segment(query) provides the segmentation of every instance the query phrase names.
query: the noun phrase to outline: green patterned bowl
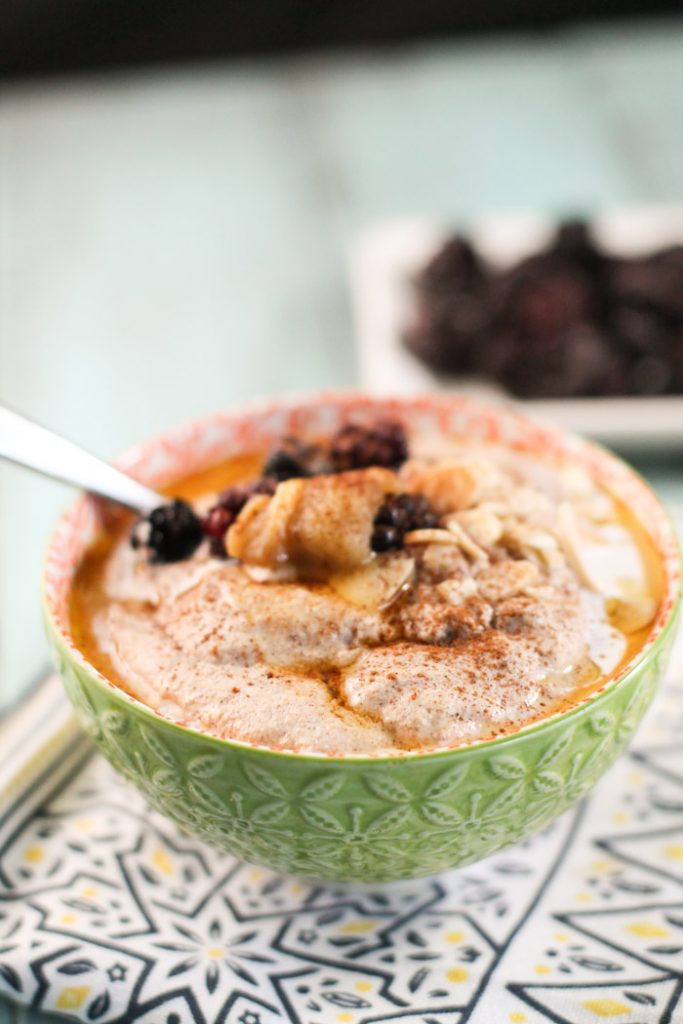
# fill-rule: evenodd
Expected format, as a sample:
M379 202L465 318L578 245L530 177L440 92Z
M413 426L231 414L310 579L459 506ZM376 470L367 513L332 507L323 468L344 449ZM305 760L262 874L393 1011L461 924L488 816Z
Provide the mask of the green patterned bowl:
M283 401L241 412L218 415L171 432L131 452L119 465L155 487L235 455L264 447L285 433L325 434L350 415L394 414L415 428L505 443L527 451L574 458L632 507L661 552L666 594L647 643L615 679L573 708L505 737L436 752L388 757L331 757L281 752L214 738L172 723L117 688L90 665L69 639L68 604L74 568L99 528L97 503L82 497L59 523L49 549L45 577L46 627L65 686L85 728L114 767L144 793L151 804L185 830L248 861L300 876L361 882L404 879L432 874L482 858L541 829L587 792L625 746L651 700L666 663L676 627L679 584L679 555L671 526L653 493L627 465L594 445L528 421L511 412L486 408L463 398L425 398L390 401L359 396L320 396L304 402Z

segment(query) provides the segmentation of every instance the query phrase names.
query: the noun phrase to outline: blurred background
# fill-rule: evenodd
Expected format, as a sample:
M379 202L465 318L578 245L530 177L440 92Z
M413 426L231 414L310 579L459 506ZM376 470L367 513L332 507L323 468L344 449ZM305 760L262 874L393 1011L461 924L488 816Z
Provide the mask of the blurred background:
M106 457L171 424L246 398L288 391L352 387L357 381L346 265L349 242L370 221L423 213L448 225L498 211L533 209L560 216L631 203L673 201L683 198L683 20L678 3L635 0L461 4L439 0L372 5L362 2L299 4L286 0L185 4L146 0L8 0L0 6L0 399ZM67 489L0 464L0 710L43 673L46 662L37 594L42 552L53 517L71 497ZM653 458L648 469L665 491L681 479Z

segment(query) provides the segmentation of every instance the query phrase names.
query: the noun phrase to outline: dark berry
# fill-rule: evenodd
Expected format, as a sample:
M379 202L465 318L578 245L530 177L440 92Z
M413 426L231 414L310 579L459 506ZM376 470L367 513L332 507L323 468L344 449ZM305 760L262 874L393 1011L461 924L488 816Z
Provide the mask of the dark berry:
M622 260L615 264L611 279L611 284L615 305L625 304L630 307L642 308L664 321L679 323L683 315L683 260L677 254L678 250L670 249L642 259Z
M174 500L153 510L150 514L135 525L131 537L131 543L135 549L144 545L148 549L150 561L154 563L166 563L179 561L191 557L203 539L203 533L201 521L189 504L179 499Z
M373 551L380 552L403 547L404 535L412 530L432 528L438 526L438 518L424 495L405 494L389 495L378 511L373 522L371 545Z
M635 394L652 395L662 394L667 391L672 377L672 367L666 360L654 355L646 355L634 362L630 369L629 379L632 390Z
M376 421L371 427L365 427L358 424L348 424L340 429L331 441L330 456L334 469L338 471L346 471L376 466L396 468L404 462L408 455L407 439L403 426L395 420Z
M400 529L405 529L407 520L404 511L395 505L384 504L379 510L374 520L375 526L386 526L397 527Z
M404 343L416 356L442 372L468 373L471 367L472 354L485 338L490 318L490 313L487 292L490 274L482 259L466 238L456 235L444 244L414 281L416 308L404 336Z
M438 517L434 512L428 500L424 495L416 494L400 494L394 497L394 506L401 510L407 521L407 530L434 528L438 525Z
M264 478L252 482L249 486L249 492L248 497L251 497L255 495L268 495L270 496L274 494L277 486L276 482L272 479Z
M219 494L216 504L238 514L250 498L257 494L273 495L276 487L276 481L265 478L231 486Z
M379 553L394 549L401 549L403 542L403 532L391 525L379 524L374 526L372 535L371 544L372 550Z
M454 237L438 250L414 281L415 307L403 337L409 350L437 372L483 377L499 381L507 390L521 397L679 393L683 392L683 245L633 257L618 257L599 246L586 223L576 220L561 224L554 238L543 250L501 271L488 268L464 238Z
M264 476L273 478L281 482L293 478L302 477L306 475L306 471L300 462L285 450L279 449L272 453L269 457L263 468L263 472Z
M550 249L551 253L559 256L592 274L599 273L607 267L609 261L605 254L596 244L590 225L581 219L569 219L560 224Z
M268 478L272 478L280 482L293 478L306 477L331 471L319 446L306 444L294 437L285 437L271 453L263 466L262 475Z
M596 309L595 289L589 277L581 270L570 264L540 256L530 258L509 274L499 288L500 304L497 311L498 321L532 343L551 344L555 335L570 327L578 321L583 321L592 317Z
M203 529L209 539L211 554L217 557L224 557L226 553L224 543L225 534L236 517L236 513L224 506L216 505L207 514L202 523Z
M303 477L308 475L305 464L306 448L302 443L295 438L284 438L276 449L271 452L263 466L262 473L263 477L271 477L279 481L284 481L291 478Z
M475 284L484 277L485 272L481 258L465 236L456 235L447 241L431 260L420 276L418 283L422 288L454 288Z

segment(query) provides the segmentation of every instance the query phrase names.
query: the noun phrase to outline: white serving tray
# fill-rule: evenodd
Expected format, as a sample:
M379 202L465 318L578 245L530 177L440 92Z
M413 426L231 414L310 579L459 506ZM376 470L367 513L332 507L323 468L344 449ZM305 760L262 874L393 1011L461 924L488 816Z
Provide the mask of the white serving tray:
M349 265L361 386L369 392L407 394L433 390L475 393L490 400L509 403L512 399L495 384L439 375L424 365L403 346L402 335L414 301L410 281L452 231L424 218L384 221L363 231L352 245ZM517 402L528 414L550 420L562 427L595 437L603 443L630 450L683 450L683 397L660 397L556 399ZM683 241L683 205L661 205L648 207L618 208L591 219L597 241L617 254L634 255ZM540 215L518 214L483 218L463 228L479 250L494 264L503 267L542 247L554 232L556 222Z

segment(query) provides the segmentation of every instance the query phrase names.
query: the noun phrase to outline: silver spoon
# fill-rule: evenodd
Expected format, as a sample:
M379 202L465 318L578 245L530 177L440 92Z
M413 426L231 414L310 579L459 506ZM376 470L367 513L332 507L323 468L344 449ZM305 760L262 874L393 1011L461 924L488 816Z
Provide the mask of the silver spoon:
M54 478L86 490L144 515L167 502L166 498L60 436L0 404L0 456Z

